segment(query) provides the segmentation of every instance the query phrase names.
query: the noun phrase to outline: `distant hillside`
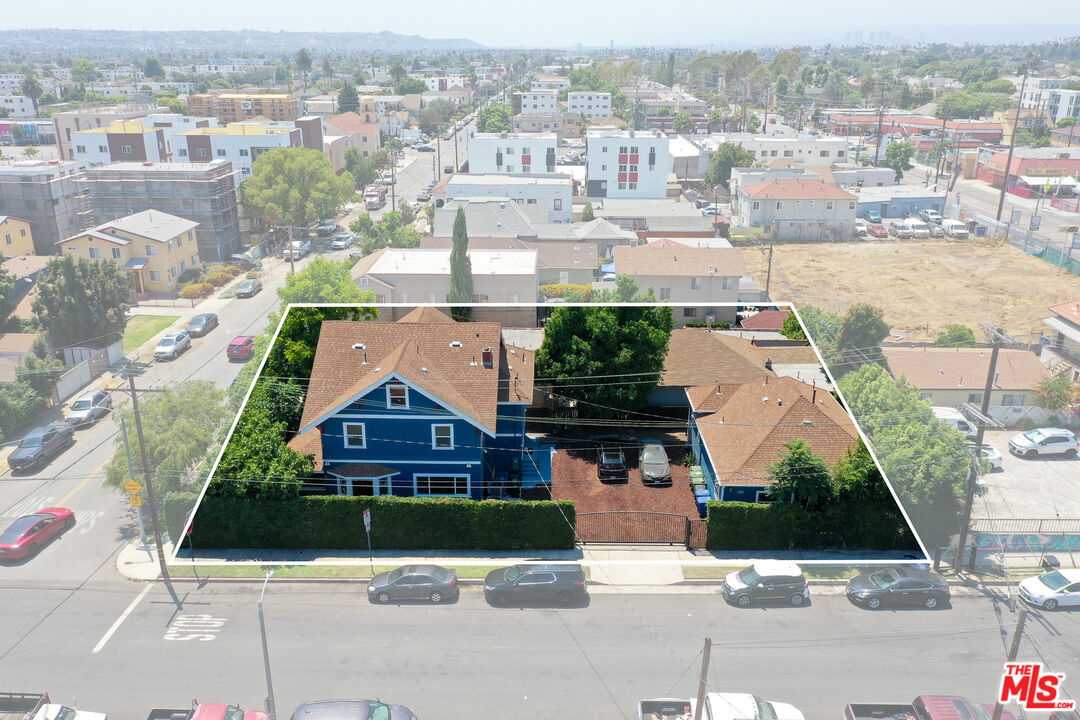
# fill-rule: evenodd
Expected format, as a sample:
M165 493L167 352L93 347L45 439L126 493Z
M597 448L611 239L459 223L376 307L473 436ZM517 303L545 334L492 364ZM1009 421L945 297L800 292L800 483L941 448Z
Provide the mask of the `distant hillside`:
M289 31L273 32L249 30L205 31L195 30L163 31L132 31L65 29L31 29L27 30L0 30L0 61L29 56L54 56L59 52L72 56L90 57L153 53L162 57L181 56L277 55L294 53L304 46L317 55L326 52L356 53L387 52L417 52L483 49L479 43L464 39L435 39L384 32L301 32Z

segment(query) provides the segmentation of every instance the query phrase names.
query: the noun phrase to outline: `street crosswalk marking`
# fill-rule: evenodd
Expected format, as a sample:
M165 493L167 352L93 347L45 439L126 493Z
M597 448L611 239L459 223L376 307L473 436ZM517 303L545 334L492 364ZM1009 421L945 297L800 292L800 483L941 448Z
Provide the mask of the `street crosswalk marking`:
M224 626L227 618L215 617L208 614L179 615L169 627L163 638L167 640L179 640L186 641L190 640L209 641L216 639L218 631Z

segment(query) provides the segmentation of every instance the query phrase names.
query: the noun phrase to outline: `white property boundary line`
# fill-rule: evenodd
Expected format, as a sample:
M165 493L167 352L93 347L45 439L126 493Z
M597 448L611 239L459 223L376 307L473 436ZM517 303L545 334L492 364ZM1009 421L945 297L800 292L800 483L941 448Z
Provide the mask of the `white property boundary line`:
M428 558L408 556L380 557L380 565L401 564L439 564L451 566L477 566L527 564L601 566L684 566L717 567L745 566L764 561L777 562L771 558L737 558L726 560L598 560L532 559L515 557L480 559ZM167 562L169 566L183 567L192 565L204 567L259 566L366 566L372 563L367 560L355 560L336 559L332 560L297 561L281 560L246 560L236 561L212 560ZM916 565L928 563L930 560L876 560L781 560L781 562L792 562L801 567L822 566L834 566L843 567Z
M155 586L153 582L146 585L143 589L121 614L92 650L92 654L97 654L106 644L121 625L134 610L140 602L149 592Z

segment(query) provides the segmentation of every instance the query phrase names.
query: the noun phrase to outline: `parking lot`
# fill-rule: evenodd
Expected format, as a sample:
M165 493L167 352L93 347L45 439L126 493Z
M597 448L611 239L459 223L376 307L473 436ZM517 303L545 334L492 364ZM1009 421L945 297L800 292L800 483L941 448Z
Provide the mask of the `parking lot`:
M1008 449L1008 441L1017 431L991 431L986 433L985 442L996 448L1002 454L1002 468L983 475L979 481L984 491L975 501L972 518L1080 518L1080 458L1069 459L1057 456L1029 459L1013 456Z

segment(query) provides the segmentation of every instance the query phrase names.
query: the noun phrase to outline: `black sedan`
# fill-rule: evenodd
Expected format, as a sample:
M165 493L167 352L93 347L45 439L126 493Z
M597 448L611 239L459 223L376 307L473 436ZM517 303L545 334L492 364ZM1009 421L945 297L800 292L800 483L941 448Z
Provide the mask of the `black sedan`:
M214 313L204 313L193 317L186 329L189 335L193 337L202 337L219 325L218 316Z
M9 456L7 462L12 472L24 472L46 463L53 457L74 443L74 429L71 424L64 422L58 422L50 425L36 428L26 436Z
M440 603L457 597L459 593L456 571L433 565L410 565L397 568L391 571L378 574L371 579L368 588L369 600L383 604L396 600L429 600L433 603Z
M853 577L848 582L846 592L848 599L853 603L874 609L887 605L900 606L921 606L932 609L950 602L950 589L946 579L937 573L912 567L890 567Z

